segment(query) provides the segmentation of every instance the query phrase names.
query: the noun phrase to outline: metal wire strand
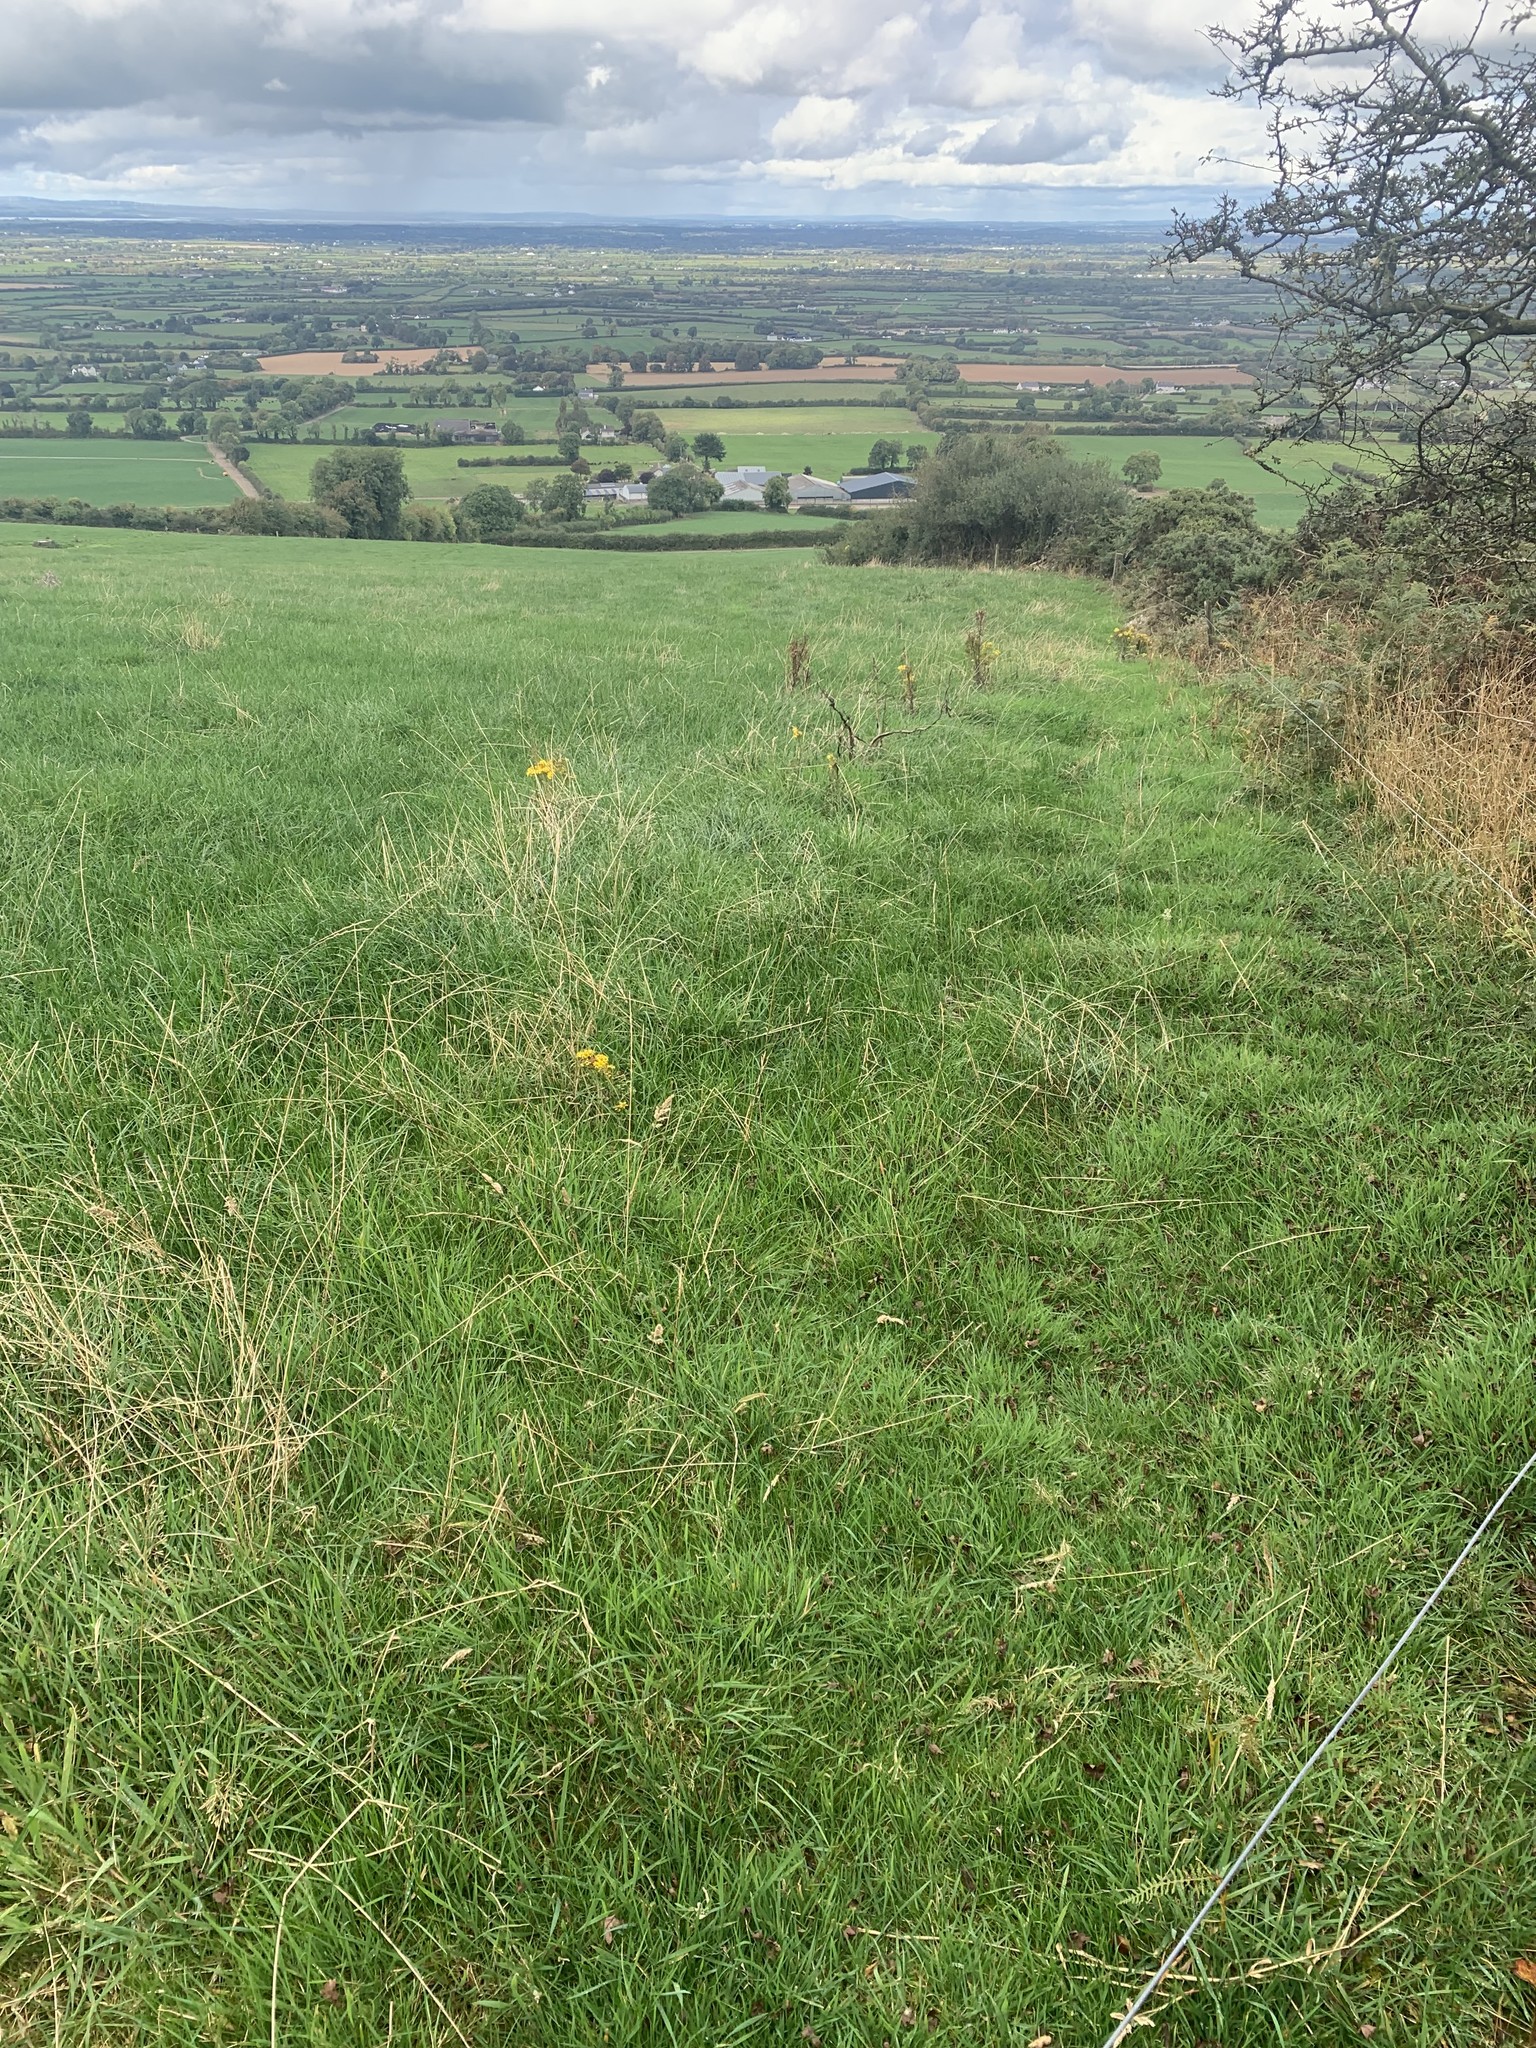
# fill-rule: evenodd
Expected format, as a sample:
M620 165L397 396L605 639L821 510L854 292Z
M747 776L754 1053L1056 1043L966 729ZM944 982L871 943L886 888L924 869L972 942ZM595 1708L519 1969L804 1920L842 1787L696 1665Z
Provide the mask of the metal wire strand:
M1534 1450L1487 1512L1421 1607L1363 1686L1290 1781L1150 1979L1107 2038L1103 2048L1120 2048L1140 2015L1186 1951L1195 1935L1264 1839L1302 1783L1346 1727L1431 1611L1509 1499L1536 1467L1536 1454Z

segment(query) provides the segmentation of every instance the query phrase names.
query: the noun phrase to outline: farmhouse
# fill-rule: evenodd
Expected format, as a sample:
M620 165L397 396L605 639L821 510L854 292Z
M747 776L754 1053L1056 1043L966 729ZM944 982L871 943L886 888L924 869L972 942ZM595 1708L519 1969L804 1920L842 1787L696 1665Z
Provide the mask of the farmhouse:
M434 433L456 445L473 445L499 443L501 438L500 430L493 422L464 419L447 419L434 422Z
M914 491L914 482L910 476L887 471L869 475L848 474L841 479L841 489L851 502L876 502L908 497Z

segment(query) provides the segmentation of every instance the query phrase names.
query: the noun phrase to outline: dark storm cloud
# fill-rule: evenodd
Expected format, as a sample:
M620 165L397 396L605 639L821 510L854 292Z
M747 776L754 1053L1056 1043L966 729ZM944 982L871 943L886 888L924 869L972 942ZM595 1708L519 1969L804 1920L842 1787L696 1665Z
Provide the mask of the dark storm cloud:
M171 0L89 19L71 10L24 0L5 33L9 55L0 70L0 109L24 118L134 107L214 119L238 109L240 126L282 134L313 128L408 123L557 122L563 116L565 96L581 75L582 51L575 38L444 32L446 7L416 18L363 20L296 43L270 7Z

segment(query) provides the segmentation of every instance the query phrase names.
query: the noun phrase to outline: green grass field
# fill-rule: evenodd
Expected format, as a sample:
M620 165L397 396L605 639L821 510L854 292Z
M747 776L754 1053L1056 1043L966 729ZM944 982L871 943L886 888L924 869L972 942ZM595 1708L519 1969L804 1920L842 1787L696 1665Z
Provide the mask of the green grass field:
M1242 444L1230 438L1202 440L1192 436L1139 436L1132 434L1061 434L1058 442L1072 457L1104 461L1117 471L1131 452L1152 451L1163 463L1158 489L1201 488L1220 477L1234 490L1254 499L1259 524L1276 528L1294 527L1309 502L1302 483L1333 485L1332 463L1340 461L1362 468L1373 466L1370 451L1340 448L1337 444L1290 448L1284 454L1285 475L1272 475L1245 454Z
M551 447L548 467L459 469L459 458L466 453L496 454L497 449L473 450L428 447L400 449L413 495L431 501L454 500L481 483L502 483L519 492L535 477L556 475L564 467ZM307 499L310 494L310 479L315 463L330 452L326 444L253 444L247 468L278 495L291 499ZM618 460L630 460L632 468L657 459L653 448L604 451ZM508 454L538 453L536 449L507 449ZM591 457L594 468L600 466L595 449Z
M236 488L211 459L202 443L175 441L157 442L60 440L8 442L0 436L0 496L73 497L95 505L131 503L153 506L224 505L239 495Z
M8 656L0 680L0 1289L0 2036L22 2042L410 2044L1095 2043L1216 1872L1421 1599L1530 1442L1531 961L1448 926L1435 882L1381 869L1328 801L1250 794L1203 685L1110 655L1111 593L1083 579L834 569L795 556L617 557L69 532L53 555L0 526ZM1514 2044L1531 2015L1510 1963L1530 1951L1536 1622L1528 1500L1482 1550L1208 1927L1150 2042ZM1000 652L992 690L970 688L960 639L980 607ZM785 645L808 636L813 686L786 690ZM865 742L832 763L840 729L825 688Z

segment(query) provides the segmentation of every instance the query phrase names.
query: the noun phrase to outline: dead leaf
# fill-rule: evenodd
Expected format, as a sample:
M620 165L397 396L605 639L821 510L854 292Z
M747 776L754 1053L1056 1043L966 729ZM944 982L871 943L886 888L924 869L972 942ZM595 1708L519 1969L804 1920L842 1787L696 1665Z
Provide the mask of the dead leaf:
M654 1109L652 1119L653 1127L660 1129L666 1125L672 1112L674 1097L670 1094Z
M465 1661L471 1654L471 1649L468 1645L449 1655L440 1668L445 1671Z
M230 1904L233 1894L233 1885L227 1882L218 1887L211 1895L211 1903L214 1907L222 1909Z
M9 1839L16 1839L19 1835L19 1824L13 1815L8 1812L0 1811L0 1829Z
M800 2039L808 2044L808 2048L821 2048L821 2038L808 2023L801 2030Z
M623 1930L626 1924L616 1916L610 1914L605 1916L602 1928L603 1938L605 1946L612 1947L616 1933Z
M335 1978L328 1978L322 1986L320 1996L326 2002L334 2006L342 2003L342 1994Z
M886 1313L881 1313L877 1318L877 1326L890 1325L905 1327L906 1323L904 1318Z
M1038 2035L1030 2041L1027 2048L1053 2048L1053 2036L1047 2033Z
M661 1323L657 1322L650 1331L649 1340L653 1345L660 1345L664 1340L664 1329Z
M1527 1984L1536 1987L1536 1963L1521 1957L1513 1965L1513 1973L1518 1979Z
M1377 2030L1373 2023L1367 2022L1361 2025L1359 2029L1361 2036L1368 2039L1372 2038Z

